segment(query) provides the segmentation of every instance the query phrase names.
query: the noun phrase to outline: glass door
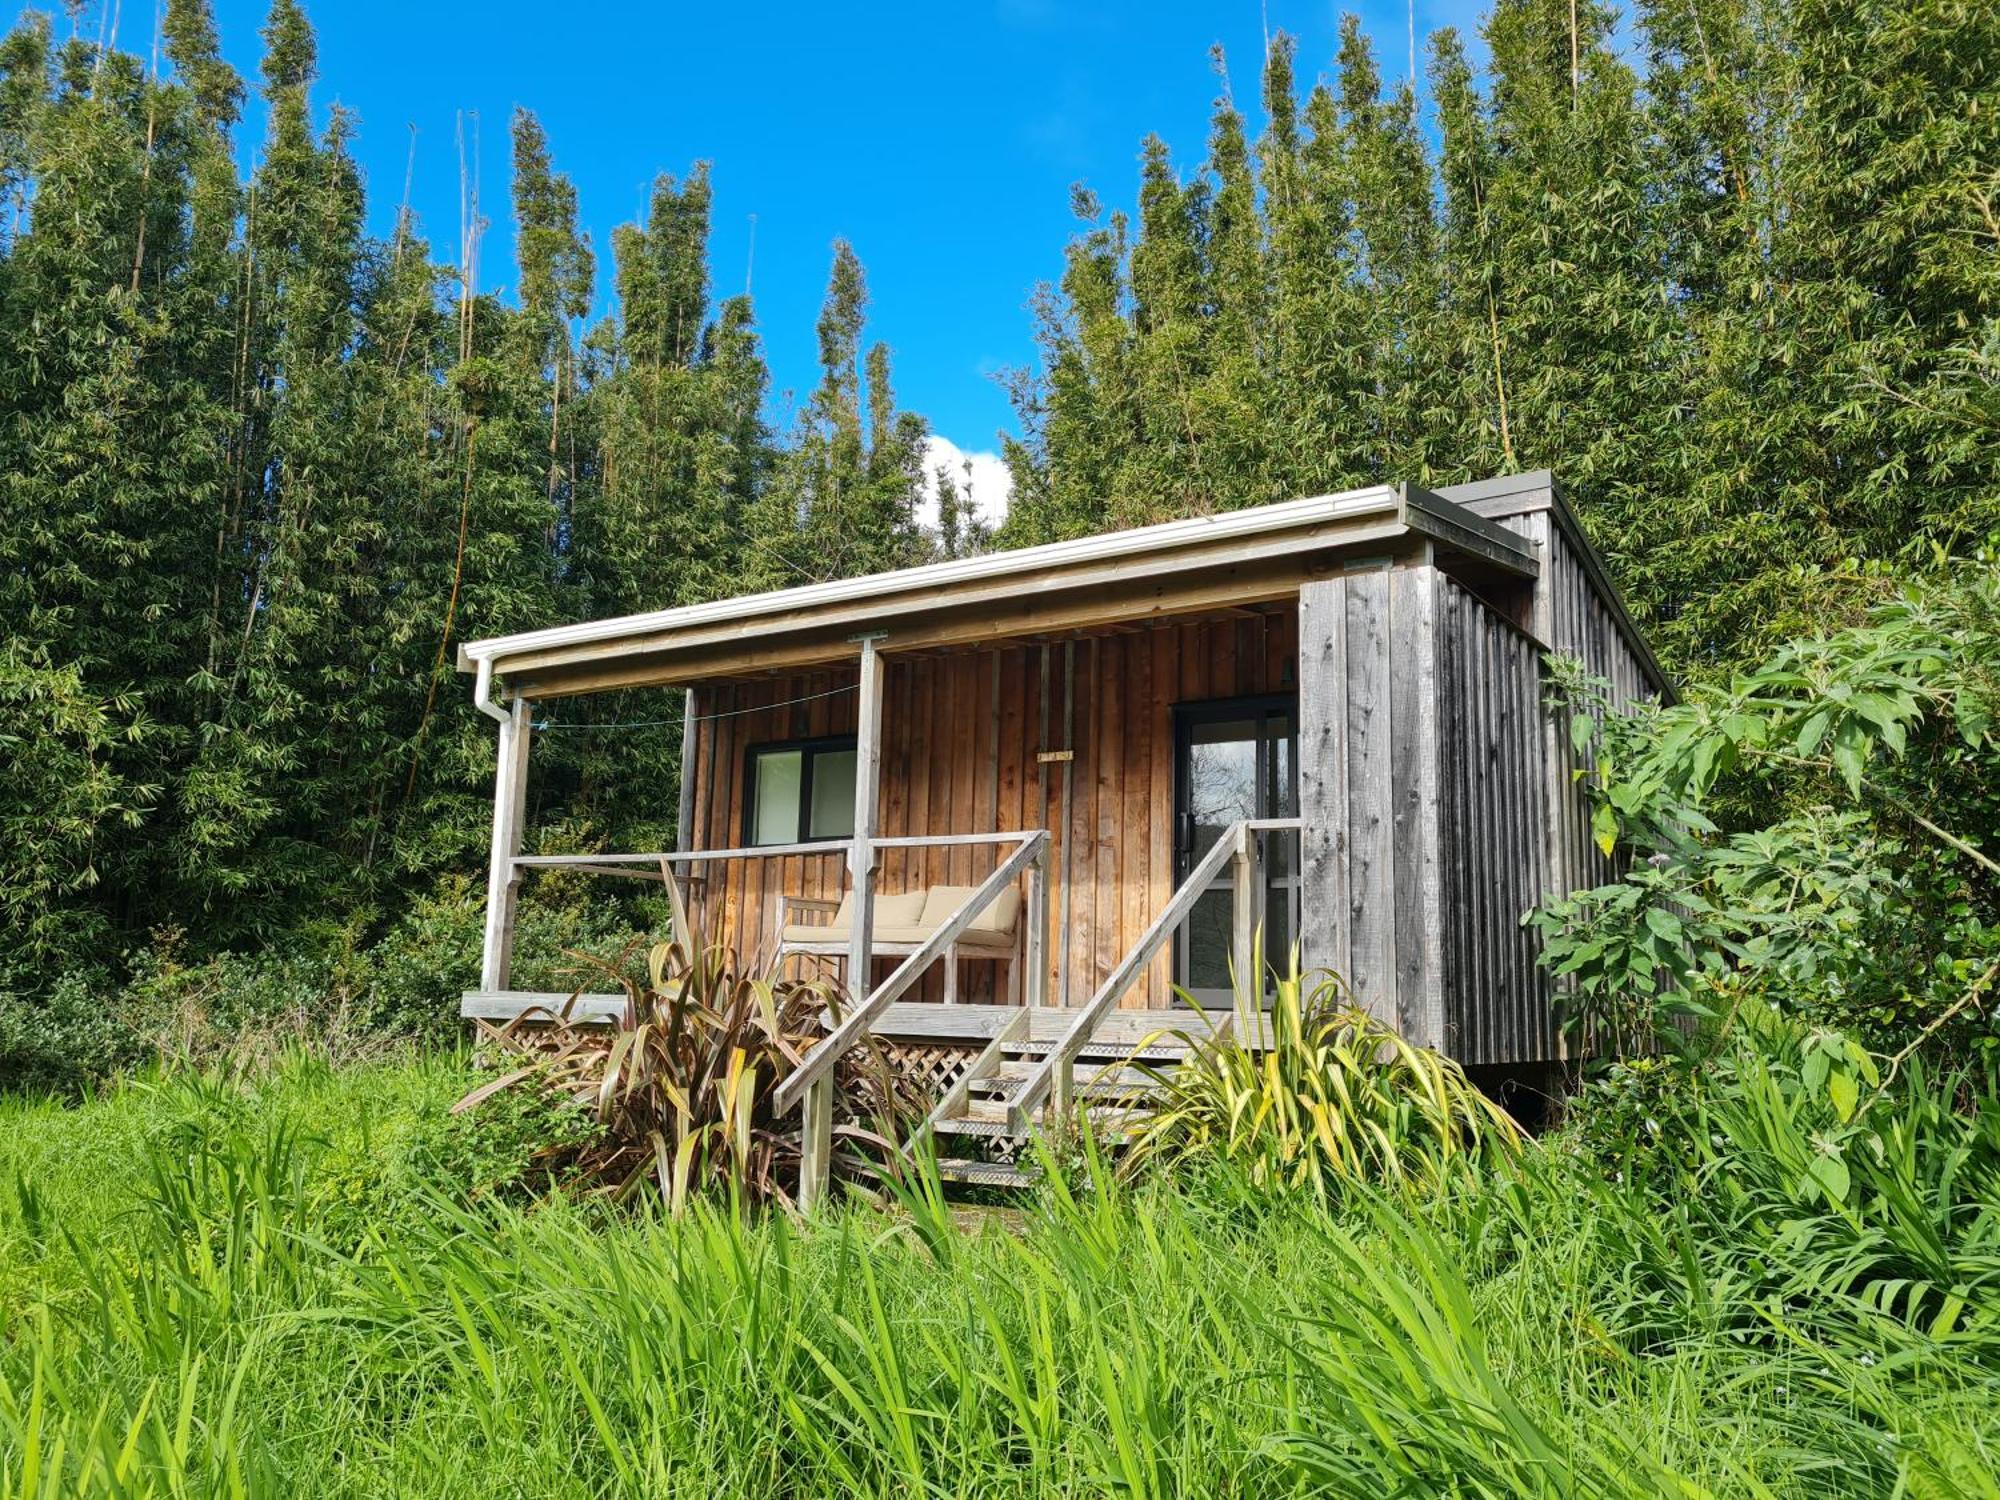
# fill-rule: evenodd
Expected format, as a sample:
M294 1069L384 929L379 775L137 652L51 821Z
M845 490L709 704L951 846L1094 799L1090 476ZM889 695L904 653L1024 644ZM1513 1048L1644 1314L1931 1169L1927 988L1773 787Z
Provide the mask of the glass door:
M1176 706L1175 711L1175 882L1177 887L1236 821L1294 816L1297 808L1296 701L1292 694ZM1232 1001L1230 973L1233 917L1233 871L1228 864L1199 898L1177 937L1175 982L1206 1008L1226 1008ZM1264 949L1268 961L1282 965L1297 926L1297 836L1289 832L1265 835L1263 846L1266 885Z

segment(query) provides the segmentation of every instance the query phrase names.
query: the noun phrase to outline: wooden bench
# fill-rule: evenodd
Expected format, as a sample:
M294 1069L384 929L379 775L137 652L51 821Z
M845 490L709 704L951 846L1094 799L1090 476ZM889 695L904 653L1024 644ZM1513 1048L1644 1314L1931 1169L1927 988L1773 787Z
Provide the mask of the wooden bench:
M988 960L1007 966L1006 1002L1017 1006L1022 998L1021 893L1011 887L1003 890L944 953L944 1003L957 1004L960 959ZM916 952L974 894L975 886L940 885L898 894L875 894L871 954L904 957ZM776 955L780 964L790 953L845 961L850 951L852 893L837 900L798 896L780 896L778 912L779 940ZM800 921L795 914L811 914L816 920ZM853 991L853 976L846 976Z

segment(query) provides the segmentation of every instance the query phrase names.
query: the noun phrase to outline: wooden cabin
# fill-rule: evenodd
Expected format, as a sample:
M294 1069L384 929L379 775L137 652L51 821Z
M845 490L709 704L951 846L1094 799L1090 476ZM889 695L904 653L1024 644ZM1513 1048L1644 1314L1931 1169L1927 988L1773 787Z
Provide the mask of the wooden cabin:
M464 998L467 1015L508 1016L537 999L509 989L514 893L539 864L677 881L708 936L791 965L822 967L846 980L856 1003L815 1059L870 1029L980 1042L1010 1027L1059 1038L1058 1054L1190 1003L1225 1012L1258 933L1272 955L1297 944L1307 969L1330 969L1407 1037L1472 1065L1535 1065L1562 1055L1551 985L1521 915L1541 898L1605 879L1565 729L1543 703L1544 653L1578 656L1626 702L1670 688L1549 473L1537 472L1441 490L1382 486L851 579L473 642L460 650L481 706L501 723L482 988ZM534 702L643 685L686 690L677 848L573 857L519 853ZM1068 1063L1058 1057L1018 1103L1063 1093Z

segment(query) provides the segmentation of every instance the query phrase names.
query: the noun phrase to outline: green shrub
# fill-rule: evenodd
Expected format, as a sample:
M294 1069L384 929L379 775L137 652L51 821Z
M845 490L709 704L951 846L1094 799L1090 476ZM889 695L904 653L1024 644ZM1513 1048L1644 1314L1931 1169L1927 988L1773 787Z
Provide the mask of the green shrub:
M1618 1182L1670 1182L1693 1165L1693 1105L1704 1075L1670 1054L1614 1060L1585 1080L1564 1104L1565 1141Z
M1607 853L1622 844L1635 858L1622 881L1557 900L1535 914L1551 969L1565 981L1572 1026L1588 1037L1642 1037L1693 1014L1716 1024L1745 1001L1768 1006L1809 1025L1841 1031L1885 1053L1917 1040L1947 1062L2000 1053L1992 996L2000 976L2000 861L1981 846L2000 819L2000 569L1987 565L1914 584L1876 606L1866 623L1820 638L1791 641L1761 667L1671 706L1614 711L1602 688L1568 668L1559 680L1577 746L1591 755L1596 837Z
M101 970L62 974L44 994L32 995L0 989L0 1090L73 1094L122 1069L133 1066L147 1055L145 1041L106 1000L109 979Z
M793 1201L797 1194L801 1151L798 1114L780 1118L774 1096L826 1030L822 1015L837 997L825 984L745 971L733 951L695 939L688 945L660 942L648 951L644 981L627 977L623 962L601 964L602 977L625 990L626 1011L612 1024L573 1021L563 1012L527 1012L501 1028L479 1023L506 1071L465 1095L454 1112L473 1110L514 1093L528 1093L549 1109L584 1115L591 1128L564 1125L540 1159L562 1159L570 1178L622 1201L649 1187L676 1214L704 1189L721 1187L740 1202ZM861 1046L840 1059L837 1082L862 1115L891 1133L914 1108L873 1046ZM847 1143L883 1150L891 1140L858 1127L842 1126L836 1133Z
M477 984L485 889L464 877L447 877L411 904L372 942L366 917L306 924L287 939L249 954L221 953L190 960L185 933L158 931L149 947L124 955L121 981L109 966L59 976L44 985L0 991L0 1087L76 1094L150 1059L181 1067L269 1068L290 1047L308 1047L335 1061L377 1057L408 1043L449 1047L463 1034L459 996ZM521 988L566 991L604 977L591 963L624 953L641 934L631 924L647 915L643 904L591 902L583 885L573 881L534 888L520 904L514 983Z

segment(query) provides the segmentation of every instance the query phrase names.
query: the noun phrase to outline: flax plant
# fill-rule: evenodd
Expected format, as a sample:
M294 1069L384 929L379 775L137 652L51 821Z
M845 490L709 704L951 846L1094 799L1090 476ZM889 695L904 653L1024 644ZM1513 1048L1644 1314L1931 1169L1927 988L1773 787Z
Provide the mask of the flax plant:
M1288 972L1276 977L1270 1010L1262 1013L1239 994L1235 1024L1226 1034L1202 1037L1178 1033L1192 1045L1188 1057L1171 1071L1150 1070L1159 1091L1158 1107L1134 1126L1132 1163L1167 1163L1214 1156L1241 1166L1258 1188L1308 1188L1324 1196L1350 1183L1380 1182L1412 1187L1435 1186L1451 1169L1486 1154L1510 1154L1522 1139L1516 1122L1475 1088L1454 1061L1410 1043L1358 1004L1336 975L1302 976L1294 955ZM1244 1032L1261 1027L1261 1045L1251 1046Z
M609 1025L578 1019L575 996L559 1009L536 1008L499 1027L481 1023L483 1037L518 1064L466 1094L453 1108L463 1113L509 1090L527 1088L591 1113L597 1129L560 1163L574 1178L626 1201L650 1182L673 1212L681 1213L702 1186L717 1185L755 1201L792 1198L800 1153L797 1120L778 1117L774 1094L824 1032L823 1015L838 997L823 983L744 973L733 951L689 935L682 916L679 941L657 943L648 952L646 981L634 980L621 965L581 956L625 990L623 1013ZM838 1128L843 1141L886 1149L897 1121L914 1106L877 1049L862 1047L843 1062L841 1080L852 1113L882 1128L847 1123Z

